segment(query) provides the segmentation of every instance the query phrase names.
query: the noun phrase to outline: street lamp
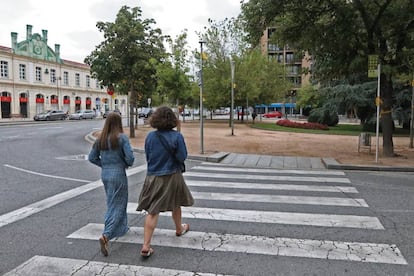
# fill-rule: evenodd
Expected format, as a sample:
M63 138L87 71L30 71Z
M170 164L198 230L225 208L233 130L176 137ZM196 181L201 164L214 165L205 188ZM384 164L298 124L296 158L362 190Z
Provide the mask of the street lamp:
M234 78L235 64L234 60L231 59L230 61L231 69L231 106L230 115L231 131L231 135L234 135Z
M203 44L206 42L201 40L199 41L200 45L200 60L201 64L200 75L200 118L200 148L201 146L200 153L203 154L204 154L204 150L203 131Z
M411 112L410 129L410 143L409 147L412 148L413 148L413 140L414 132L413 134L414 124L414 78L413 76L412 86L412 90L411 107Z

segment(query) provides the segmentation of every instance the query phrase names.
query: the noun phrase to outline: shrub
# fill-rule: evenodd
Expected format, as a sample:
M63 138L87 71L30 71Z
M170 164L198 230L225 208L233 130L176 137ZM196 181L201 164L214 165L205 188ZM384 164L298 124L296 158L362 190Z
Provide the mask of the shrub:
M286 127L299 128L310 129L325 130L329 130L328 126L323 124L317 123L306 122L302 123L288 120L289 119L285 119L281 120L278 120L276 123L277 125Z
M332 107L326 106L323 107L314 109L310 112L310 114L308 118L308 122L318 123L330 126L334 126L338 124L339 120L336 109Z

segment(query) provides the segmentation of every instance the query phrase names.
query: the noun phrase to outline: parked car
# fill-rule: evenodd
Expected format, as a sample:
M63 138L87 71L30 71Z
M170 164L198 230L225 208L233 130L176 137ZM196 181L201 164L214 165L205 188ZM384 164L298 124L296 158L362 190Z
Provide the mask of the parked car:
M247 114L248 115L250 115L250 112L248 110L244 110L244 112L241 110L237 110L237 115L239 116L243 116Z
M191 111L187 109L186 109L179 114L182 116L187 116L185 117L191 116Z
M147 118L151 116L153 112L154 111L150 108L141 108L141 111L138 112L138 117L141 118Z
M72 120L90 119L94 119L96 116L95 112L92 110L79 110L69 115L69 119Z
M34 118L35 121L41 121L58 120L65 120L67 116L67 115L64 111L60 110L49 110L42 112L35 115Z
M109 113L113 112L118 113L121 117L122 115L120 111L121 110L114 109L116 110L108 110L103 113L103 118L106 118L107 117Z
M267 118L282 118L283 116L283 114L279 111L271 111L271 112L263 114L262 117Z

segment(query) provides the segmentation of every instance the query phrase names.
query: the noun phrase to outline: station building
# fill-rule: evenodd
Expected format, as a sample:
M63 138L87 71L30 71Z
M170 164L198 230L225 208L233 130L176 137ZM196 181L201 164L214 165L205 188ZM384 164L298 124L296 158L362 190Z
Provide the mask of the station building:
M46 110L55 109L70 113L83 109L95 110L98 116L108 110L119 109L122 114L126 114L127 104L127 96L109 92L95 79L91 76L90 67L86 64L62 59L60 53L60 44L55 44L53 49L48 46L48 30L42 30L42 34L32 32L32 25L26 25L26 39L18 43L18 33L11 32L11 48L0 45L0 119L9 118L32 118L36 114Z

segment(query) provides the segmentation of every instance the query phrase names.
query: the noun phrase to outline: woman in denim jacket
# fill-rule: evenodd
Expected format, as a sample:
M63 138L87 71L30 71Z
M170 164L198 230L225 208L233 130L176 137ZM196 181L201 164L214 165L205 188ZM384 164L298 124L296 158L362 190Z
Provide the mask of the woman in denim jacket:
M102 235L99 239L101 252L104 256L108 256L108 250L109 240L115 237L123 236L128 230L127 210L128 196L128 180L126 174L126 169L134 163L134 155L128 138L123 132L121 116L113 112L107 116L102 132L94 144L88 158L91 163L101 167L101 178L105 188L107 209L105 215L105 226Z
M181 206L191 206L194 202L193 198L184 180L182 173L182 164L187 157L187 150L184 138L181 133L174 130L179 123L177 116L169 107L164 106L156 109L150 118L150 125L158 130L148 133L145 142L145 151L147 163L147 173L143 187L139 197L137 211L146 210L148 213L145 219L144 228L144 240L141 252L142 257L149 257L154 251L151 247L151 239L156 226L160 212L171 211L176 230L176 236L181 236L189 230L189 224L182 224L181 217Z

